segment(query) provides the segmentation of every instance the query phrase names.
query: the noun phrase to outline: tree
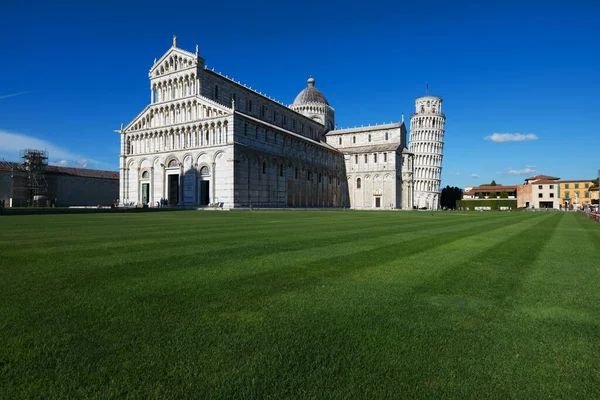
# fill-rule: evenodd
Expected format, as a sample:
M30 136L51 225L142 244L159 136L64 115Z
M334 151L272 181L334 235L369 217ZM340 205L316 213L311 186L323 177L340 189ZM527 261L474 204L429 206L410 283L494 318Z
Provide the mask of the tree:
M490 184L490 186L497 186L496 182L494 181L496 180L492 180Z
M490 199L496 199L497 197L497 193L494 191L490 193L489 196Z
M441 193L440 206L452 209L456 208L456 201L462 199L463 192L461 188L455 187L446 186L446 188L442 189Z
M505 199L509 198L508 197L508 193L506 191L502 191L500 194L500 198Z
M594 186L592 187L596 187L600 186L599 180L600 178L595 178L597 179L593 180Z
M483 192L479 192L478 198L481 199L485 199L485 194Z

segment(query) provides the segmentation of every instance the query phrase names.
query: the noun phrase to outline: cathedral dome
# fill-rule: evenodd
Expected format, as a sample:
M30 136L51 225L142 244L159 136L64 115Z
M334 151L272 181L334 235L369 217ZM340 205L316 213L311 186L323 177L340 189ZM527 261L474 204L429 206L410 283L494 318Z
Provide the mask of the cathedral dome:
M314 87L315 83L314 79L311 75L307 82L307 87L300 92L296 97L292 105L297 105L312 104L316 103L330 105L326 99L320 91Z

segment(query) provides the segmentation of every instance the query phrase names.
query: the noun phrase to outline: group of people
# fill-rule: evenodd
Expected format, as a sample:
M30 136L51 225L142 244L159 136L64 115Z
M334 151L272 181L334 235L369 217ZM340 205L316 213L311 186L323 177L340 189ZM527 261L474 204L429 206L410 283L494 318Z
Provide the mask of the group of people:
M168 206L168 199L162 198L157 202L158 207L163 208Z

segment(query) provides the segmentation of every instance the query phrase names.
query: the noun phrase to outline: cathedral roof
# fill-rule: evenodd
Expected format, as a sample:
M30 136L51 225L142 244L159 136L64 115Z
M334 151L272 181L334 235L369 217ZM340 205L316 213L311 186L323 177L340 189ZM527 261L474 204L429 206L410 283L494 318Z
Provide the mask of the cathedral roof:
M292 105L297 105L312 104L316 103L330 105L326 99L323 95L315 86L315 81L311 74L311 76L307 81L307 87L300 92L296 97Z
M391 151L395 151L399 148L400 144L398 143L386 143L386 144L359 146L347 147L339 148L337 149L345 154L366 153L380 152Z

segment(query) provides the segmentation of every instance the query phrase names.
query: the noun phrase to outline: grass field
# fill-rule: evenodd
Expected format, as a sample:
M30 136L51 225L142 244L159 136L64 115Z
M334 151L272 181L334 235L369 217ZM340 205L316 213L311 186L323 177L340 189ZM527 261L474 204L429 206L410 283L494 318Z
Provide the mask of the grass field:
M144 214L51 215L0 217L0 398L175 398L443 398L600 398L600 225L573 213L309 212L203 212L193 211Z

